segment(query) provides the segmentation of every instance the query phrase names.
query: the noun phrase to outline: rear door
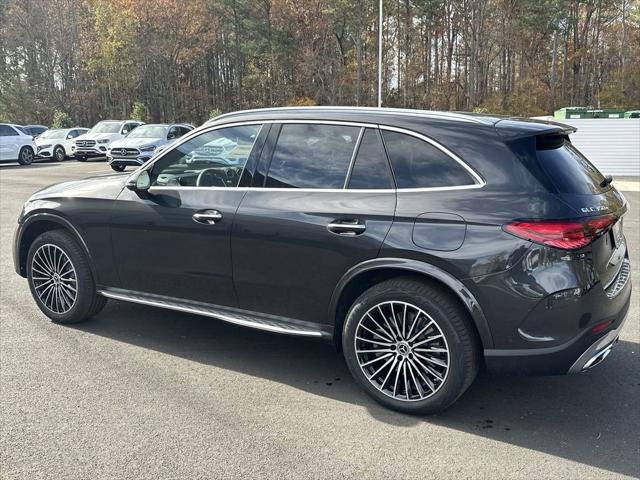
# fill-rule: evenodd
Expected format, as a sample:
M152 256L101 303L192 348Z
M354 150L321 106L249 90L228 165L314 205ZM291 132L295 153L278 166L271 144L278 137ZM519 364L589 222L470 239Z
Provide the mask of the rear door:
M12 127L8 125L0 125L0 160L14 160L18 158L19 148L18 148L21 138L17 131Z
M327 322L328 305L334 288L341 277L355 264L375 258L393 221L396 200L393 182L378 130L357 124L310 123L285 123L273 126L256 173L235 217L232 236L234 283L241 308L322 324Z

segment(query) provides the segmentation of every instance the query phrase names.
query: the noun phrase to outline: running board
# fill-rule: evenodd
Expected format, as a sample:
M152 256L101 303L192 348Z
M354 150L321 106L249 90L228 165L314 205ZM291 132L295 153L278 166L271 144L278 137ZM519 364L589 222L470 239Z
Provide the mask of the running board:
M113 288L100 289L98 293L108 298L200 315L214 318L238 325L277 333L311 337L322 337L331 338L330 332L315 328L308 323L272 315L261 314L233 308L220 306L199 302L187 301L171 297Z

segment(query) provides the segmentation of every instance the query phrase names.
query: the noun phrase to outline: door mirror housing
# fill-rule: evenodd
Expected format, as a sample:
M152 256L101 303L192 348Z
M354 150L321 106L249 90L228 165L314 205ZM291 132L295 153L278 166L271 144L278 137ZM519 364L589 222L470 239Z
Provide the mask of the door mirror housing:
M126 187L128 189L135 192L147 192L150 187L150 176L147 170L143 170L133 175L127 180Z

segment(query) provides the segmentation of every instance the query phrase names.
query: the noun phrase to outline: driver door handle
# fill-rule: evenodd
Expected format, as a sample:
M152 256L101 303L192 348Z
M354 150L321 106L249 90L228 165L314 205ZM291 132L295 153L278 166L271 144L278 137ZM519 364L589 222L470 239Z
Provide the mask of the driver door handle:
M195 222L207 225L213 225L219 222L223 217L219 211L212 209L208 210L205 210L194 213L192 217Z

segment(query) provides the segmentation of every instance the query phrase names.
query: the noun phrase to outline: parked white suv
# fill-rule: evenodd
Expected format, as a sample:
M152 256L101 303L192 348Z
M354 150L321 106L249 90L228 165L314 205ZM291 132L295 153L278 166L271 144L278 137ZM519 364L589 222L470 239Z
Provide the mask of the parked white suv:
M16 161L22 165L28 165L32 163L36 152L36 146L32 136L26 133L21 126L13 124L4 123L0 123L0 161L5 162L11 162Z
M144 164L156 153L172 143L195 128L187 124L145 124L129 134L123 139L112 142L108 155L108 161L113 170L120 172L125 170L126 166L133 166L138 167Z
M76 138L88 132L89 128L85 128L75 127L77 128L55 129L51 129L44 132L37 137L35 141L37 147L36 156L39 158L53 158L54 160L61 161L74 155L74 142Z
M123 138L134 129L143 124L143 122L132 120L106 120L98 123L87 133L78 137L75 141L75 148L74 152L75 158L79 161L85 161L89 158L102 158L106 159L108 151L112 142Z

